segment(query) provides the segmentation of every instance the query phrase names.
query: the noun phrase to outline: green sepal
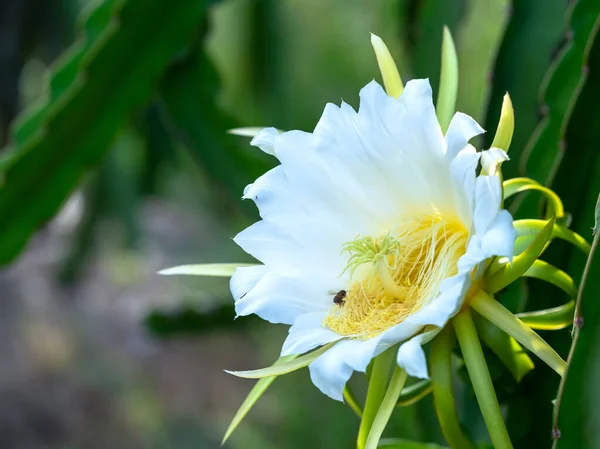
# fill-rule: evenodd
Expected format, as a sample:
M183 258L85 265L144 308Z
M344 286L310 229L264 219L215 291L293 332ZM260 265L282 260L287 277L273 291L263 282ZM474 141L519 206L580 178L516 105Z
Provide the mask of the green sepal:
M513 338L488 321L477 315L472 315L480 338L487 347L495 354L511 373L518 383L527 373L534 369L534 363L519 343Z
M521 321L532 329L545 330L558 330L566 328L572 324L575 310L575 301L571 300L565 304L552 308L530 312L515 314Z
M244 267L256 266L259 264L233 263L218 263L216 264L202 264L184 265L163 269L157 273L161 275L187 275L204 276L227 277L231 277L237 268Z
M258 400L265 392L278 376L269 376L271 377L266 377L259 380L252 389L236 413L226 431L221 444L222 445L226 442L241 422ZM279 358L274 364L274 366L283 364L296 358L296 355L290 355Z
M507 92L503 98L500 116L496 133L492 142L491 147L499 148L508 153L514 131L514 109L509 95Z
M513 178L503 182L504 200L518 193L533 190L541 192L544 195L548 202L547 218L554 216L557 218L563 217L565 213L563 204L559 196L552 190L529 178L522 177L518 178Z
M337 341L323 346L318 349L296 358L280 364L276 363L269 367L257 370L241 371L234 371L224 370L228 373L238 377L253 379L284 375L307 366L337 343Z
M547 309L530 312L520 313L516 315L526 324L533 329L548 330L560 330L572 324L573 320L575 304L574 300L572 300L560 306ZM578 289L572 278L565 272L542 260L536 260L532 266L525 272L523 276L543 280L563 290L571 298L576 298Z
M525 248L531 244L544 228L547 224L547 220L531 219L518 220L513 223L518 235L517 241L515 245L515 254L519 254ZM558 238L566 241L572 244L586 255L590 252L590 245L583 237L571 230L560 224L555 223L552 232L552 239Z
M450 449L445 446L441 446L437 444L431 443L416 442L403 439L390 438L388 439L382 439L377 447L380 449Z
M536 259L540 256L551 237L554 226L554 218L551 218L534 240L523 252L514 257L512 263L507 261L504 265L487 277L486 282L486 291L492 294L502 289L522 276L532 265Z
M459 77L458 74L458 60L454 43L450 30L445 25L443 34L441 70L440 81L438 95L436 105L436 113L443 132L446 132L456 109L456 101L458 90Z
M400 407L404 407L412 405L416 403L426 396L431 393L433 388L430 380L421 380L405 388L404 388L396 405L396 406Z

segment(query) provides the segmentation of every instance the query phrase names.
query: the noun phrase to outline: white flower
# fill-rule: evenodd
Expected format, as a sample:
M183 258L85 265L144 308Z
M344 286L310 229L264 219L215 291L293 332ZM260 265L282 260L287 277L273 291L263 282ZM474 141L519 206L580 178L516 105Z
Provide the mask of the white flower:
M342 400L343 388L354 371L364 372L372 358L394 344L400 343L396 361L412 376L428 378L427 365L421 345L429 341L461 308L470 288L475 288L486 259L495 256L511 257L516 236L511 215L501 208L501 180L496 176L475 176L481 155L467 141L484 131L471 117L457 112L444 136L437 121L428 80L412 80L397 100L387 95L375 81L361 90L359 112L343 102L340 108L329 103L313 133L293 131L280 134L273 128L264 129L251 143L277 158L282 163L247 187L243 195L257 203L262 219L236 236L235 242L265 265L237 269L230 283L238 315L256 314L271 322L292 325L281 355L304 353L324 344L341 340L308 366L314 384L332 398ZM497 149L492 157L505 158L507 154Z

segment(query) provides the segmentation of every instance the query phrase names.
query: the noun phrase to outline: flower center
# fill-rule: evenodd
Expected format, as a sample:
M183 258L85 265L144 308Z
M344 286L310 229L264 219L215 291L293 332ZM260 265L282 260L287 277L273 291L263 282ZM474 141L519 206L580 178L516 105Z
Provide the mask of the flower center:
M323 324L340 335L356 338L369 339L398 324L417 311L437 295L442 281L456 273L458 259L465 253L469 233L460 222L447 220L438 214L430 214L394 227L388 234L378 237L359 237L343 246L343 250L350 254L347 269L351 275L350 285L343 300L336 295L337 300Z

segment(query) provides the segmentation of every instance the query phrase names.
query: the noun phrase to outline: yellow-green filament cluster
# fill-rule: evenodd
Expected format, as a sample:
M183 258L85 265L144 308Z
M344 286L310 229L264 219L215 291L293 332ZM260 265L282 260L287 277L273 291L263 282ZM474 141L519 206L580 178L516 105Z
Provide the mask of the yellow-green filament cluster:
M343 250L349 253L348 265L346 269L351 273L351 282L343 305L334 305L324 324L338 334L354 338L368 339L403 321L407 317L417 311L438 293L440 284L446 278L457 273L457 260L465 253L468 233L462 224L448 221L438 214L429 214L396 226L388 233L379 237L360 237L344 245Z

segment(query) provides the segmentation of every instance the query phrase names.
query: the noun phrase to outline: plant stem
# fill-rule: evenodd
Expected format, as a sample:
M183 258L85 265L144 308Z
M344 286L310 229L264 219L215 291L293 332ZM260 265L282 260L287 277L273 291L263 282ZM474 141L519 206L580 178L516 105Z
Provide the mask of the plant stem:
M407 374L405 370L396 365L391 381L378 411L368 436L365 449L376 449L382 434L391 416L405 383L407 379Z
M510 335L516 340L535 354L559 374L563 376L566 364L564 360L560 357L552 347L535 332L526 325L495 299L491 297L483 291L479 291L471 300L470 305L479 313L488 320Z
M447 442L453 449L472 449L473 446L462 431L456 410L456 406L452 386L452 375L451 356L454 339L454 335L451 324L449 322L432 341L430 357L430 375L432 383L435 409L442 431Z
M452 319L453 324L464 359L482 414L495 449L512 449L513 447L503 419L489 372L477 334L470 310L467 308Z
M554 439L552 449L556 448L560 434L560 430L558 424L559 414L570 364L571 364L579 337L580 332L584 322L583 314L581 308L583 292L590 270L592 260L600 240L600 232L595 228L595 234L589 255L582 275L581 282L575 305L574 322L572 334L573 335L572 344L568 356L564 374L560 382L553 414L553 424L552 435ZM600 204L600 196L596 207L598 212ZM599 225L596 222L596 228Z
M372 425L385 394L388 383L391 365L395 358L395 350L398 346L393 346L375 358L373 362L373 367L371 373L364 407L357 441L357 449L364 449Z
M362 409L353 391L349 385L346 385L344 389L343 394L344 400L348 406L352 409L359 418L362 418Z

